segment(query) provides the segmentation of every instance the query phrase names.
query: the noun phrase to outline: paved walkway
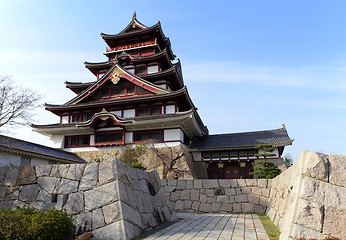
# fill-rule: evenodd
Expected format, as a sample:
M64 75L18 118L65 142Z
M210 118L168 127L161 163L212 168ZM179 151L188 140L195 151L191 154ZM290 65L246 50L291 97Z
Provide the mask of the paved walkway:
M256 214L206 214L184 213L179 213L178 217L183 219L176 223L153 234L145 239L151 239L160 240L167 239L171 240L176 239L186 240L189 239L199 240L206 239L218 239L223 240L227 239L238 240L269 240L264 228L259 218Z

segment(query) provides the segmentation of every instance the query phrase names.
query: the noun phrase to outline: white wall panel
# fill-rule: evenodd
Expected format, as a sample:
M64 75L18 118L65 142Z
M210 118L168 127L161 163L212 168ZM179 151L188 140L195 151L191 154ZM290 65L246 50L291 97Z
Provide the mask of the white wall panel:
M175 113L175 105L167 105L166 108L166 114L173 113Z
M164 130L164 141L183 141L183 134L180 134L183 132L179 129L167 129L169 130Z
M125 110L124 111L124 115L125 119L127 117L135 117L135 109L127 109Z

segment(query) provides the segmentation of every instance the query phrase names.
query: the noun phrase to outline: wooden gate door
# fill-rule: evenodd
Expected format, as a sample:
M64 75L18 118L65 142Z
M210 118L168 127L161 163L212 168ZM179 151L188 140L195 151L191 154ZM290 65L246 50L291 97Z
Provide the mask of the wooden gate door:
M240 167L238 163L237 162L235 163L225 163L224 166L224 178L227 179L236 179L240 178Z

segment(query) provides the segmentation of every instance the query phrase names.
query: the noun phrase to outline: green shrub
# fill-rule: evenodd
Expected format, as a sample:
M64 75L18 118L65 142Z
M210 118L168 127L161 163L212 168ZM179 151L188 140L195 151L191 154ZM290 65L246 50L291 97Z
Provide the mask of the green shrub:
M42 212L34 208L18 208L14 210L6 209L0 209L0 239L9 240L15 239L22 240L27 240L32 239L43 240L47 239L52 240L68 240L73 239L75 225L73 225L72 218L65 210L48 209L46 212Z
M141 162L138 162L130 164L130 167L140 169L142 170L146 170L147 169Z

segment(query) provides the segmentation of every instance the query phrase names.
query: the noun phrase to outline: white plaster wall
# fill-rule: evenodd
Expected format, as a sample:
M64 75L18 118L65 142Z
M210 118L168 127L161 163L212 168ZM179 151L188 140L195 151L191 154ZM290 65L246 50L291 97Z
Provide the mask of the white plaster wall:
M166 108L166 114L175 113L175 105L167 105Z
M52 135L49 140L48 142L48 146L54 148L63 148L64 144L64 135L60 134L56 135Z
M11 165L16 166L20 166L20 155L15 154L1 151L0 154L0 167Z
M118 111L110 111L110 113L112 113L120 117L121 117L121 110L116 110Z
M183 133L181 129L167 129L169 130L164 130L164 141L183 141Z
M93 146L94 145L95 135L90 135L90 146Z
M125 132L125 143L132 143L133 141L133 132Z
M127 109L125 110L124 111L124 115L125 119L127 117L135 117L135 109Z
M65 124L63 123L68 123L69 121L69 116L63 116L61 120L61 123Z

